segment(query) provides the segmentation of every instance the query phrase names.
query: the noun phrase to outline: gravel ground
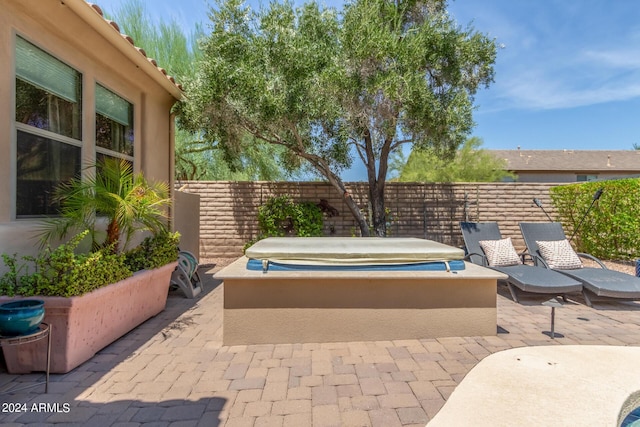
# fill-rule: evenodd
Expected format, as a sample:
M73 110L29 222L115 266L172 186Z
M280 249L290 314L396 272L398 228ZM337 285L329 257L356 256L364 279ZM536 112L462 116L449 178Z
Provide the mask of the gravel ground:
M635 261L603 261L606 266L611 269L616 270L633 275L635 275Z

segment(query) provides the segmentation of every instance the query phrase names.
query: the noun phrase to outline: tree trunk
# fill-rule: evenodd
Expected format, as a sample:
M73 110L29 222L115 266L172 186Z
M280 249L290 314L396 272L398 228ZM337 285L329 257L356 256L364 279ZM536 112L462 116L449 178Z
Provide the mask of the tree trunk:
M339 193L341 193L348 208L359 226L362 237L370 237L370 229L365 216L354 200L346 189L341 179L333 174L325 174L329 181Z
M386 225L386 217L384 197L384 191L385 183L375 182L369 184L369 196L372 213L372 226L375 236L384 237L387 235Z
M364 215L351 196L351 195L346 192L344 194L345 201L349 209L356 220L360 229L361 235L363 237L370 237L370 231L369 226Z
M374 144L370 131L366 128L364 137L365 155L365 163L367 167L369 198L371 209L371 225L375 236L384 237L387 235L386 230L386 221L384 192L386 181L386 175L388 159L392 138L387 138L381 148L379 161L376 161L375 153L373 148ZM376 163L379 167L376 173Z
M120 232L118 224L114 218L109 223L107 229L107 236L105 242L105 246L113 245L113 251L116 252L118 251Z

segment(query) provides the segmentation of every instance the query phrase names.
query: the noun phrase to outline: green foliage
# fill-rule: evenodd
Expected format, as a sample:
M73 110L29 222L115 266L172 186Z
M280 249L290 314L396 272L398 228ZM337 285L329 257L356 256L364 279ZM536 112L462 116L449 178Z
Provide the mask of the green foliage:
M148 57L155 59L161 67L165 68L168 74L174 76L178 82L193 74L193 64L201 58L201 53L197 41L205 36L201 25L197 25L190 33L186 33L180 24L174 19L167 22L161 19L156 23L149 18L150 14L146 7L146 3L141 0L127 0L113 14L105 13L106 17L117 22L122 32L133 38L136 46L143 47Z
M257 239L249 242L245 245L245 249L253 244L257 240L269 237L280 237L292 235L302 237L323 236L323 216L320 208L312 202L304 202L296 203L287 195L272 197L263 205L258 208L258 221L260 233Z
M90 253L76 254L75 250L80 243L89 233L85 231L70 239L68 243L62 244L52 250L48 245L37 257L25 256L19 261L17 255L1 255L8 270L0 279L0 295L29 297L34 296L54 296L69 297L82 295L131 276L134 272L144 268L153 269L177 260L179 234L166 232L145 239L140 246L128 253L116 253L110 248L106 247Z
M550 191L552 200L566 233L570 236L578 226L593 201L593 197L597 190L603 188L603 193L581 225L574 239L578 251L589 253L597 257L605 259L622 260L640 258L640 217L637 212L640 201L640 178L575 184L553 187Z
M47 247L36 257L26 256L22 258L23 263L19 262L16 255L11 256L3 255L3 259L8 270L0 279L0 294L10 296L19 295L27 297L32 296L56 296L69 297L83 294L131 276L132 272L126 267L124 255L113 253L108 247L88 254L75 255L74 251L80 242L88 235L86 231L75 236L67 243L61 245L54 249Z
M497 158L492 154L481 148L483 141L475 136L466 141L460 149L455 152L452 156L432 148L420 150L414 149L405 163L401 159L394 166L400 173L396 181L407 182L498 182L508 177L514 178L514 175L506 170L506 161Z
M163 232L166 228L166 207L170 205L168 184L161 182L148 182L141 173L134 174L132 166L127 160L106 157L101 161L89 168L94 170L93 175L85 178L76 178L57 187L54 199L61 205L60 216L43 221L40 236L43 245L55 239L60 239L77 230L89 230L93 250L108 247L115 251L124 250L135 232L140 231ZM107 225L106 236L101 238L98 224L101 217L106 219Z
M278 150L263 143L255 143L246 137L240 152L230 155L225 150L226 146L219 146L216 141L203 139L200 132L191 133L177 126L175 137L176 180L280 180L287 177L272 152ZM202 59L202 53L198 41L206 36L200 24L187 32L174 18L167 22L161 19L156 22L148 18L150 14L144 1L138 0L127 0L111 15L107 13L106 16L118 23L123 33L132 37L137 45L143 47L147 55L152 58L181 84L194 78L195 65Z
M226 154L223 146L202 139L178 127L176 131L175 145L176 165L176 180L211 180L248 181L260 180L271 181L280 181L285 179L290 175L278 162L279 154L284 148L271 145L253 138L247 134L243 139L240 149L240 153Z
M131 271L138 271L144 269L155 269L177 260L178 256L179 233L164 232L146 238L135 248L125 254L126 263Z
M240 0L226 0L211 11L211 34L203 44L203 59L193 80L187 83L187 99L178 106L179 119L183 126L225 147L227 153L239 153L243 136L248 133L265 142L286 148L280 155L282 163L292 169L306 163L334 186L357 221L363 235L370 235L366 217L347 192L339 174L357 158L362 160L367 171L373 212L371 225L377 234L384 235L385 222L384 191L389 155L406 143L422 147L434 146L448 150L458 148L472 128L473 96L479 87L488 85L492 80L496 50L495 41L469 28L462 30L446 11L446 2L439 0L406 0L391 2L384 0L357 0L347 3L341 14L332 8L323 8L313 1L294 9L293 2L273 2L255 13Z
M271 197L265 204L259 207L258 212L258 222L262 238L269 237L281 237L287 235L296 235L301 237L318 236L322 235L323 219L321 210L316 204L309 202L294 203L289 195Z

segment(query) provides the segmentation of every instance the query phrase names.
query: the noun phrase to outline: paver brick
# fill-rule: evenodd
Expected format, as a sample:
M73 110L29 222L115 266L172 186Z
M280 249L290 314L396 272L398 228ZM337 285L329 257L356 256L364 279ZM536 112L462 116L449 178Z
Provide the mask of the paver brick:
M340 385L336 386L336 389L338 397L345 397L360 396L362 395L362 391L359 384L354 384L350 385Z
M384 382L384 385L388 394L407 394L412 393L412 388L405 382L394 381L390 382Z
M338 375L329 375L325 376L324 381L325 385L333 385L331 386L339 385L343 385L358 384L358 377L354 374L340 374Z
M311 393L312 387L305 387L302 386L298 387L294 387L287 390L287 400L304 399L311 399L312 394Z
M381 408L399 408L416 407L420 406L420 404L414 395L407 393L401 394L390 394L377 396Z
M252 427L254 426L255 418L253 417L238 417L234 418L230 418L226 420L225 427Z
M230 364L223 375L223 379L231 380L244 378L249 367L248 363L238 363L234 364Z
M311 400L303 399L297 400L284 400L278 401L273 403L272 410L272 415L284 415L306 413L311 413Z
M290 370L294 368L284 367L272 367L274 368L269 368L266 375L266 379L267 383L276 382L287 382L289 379Z
M398 408L397 413L403 425L412 424L420 424L424 426L429 420L429 418L421 407L412 407L408 408Z
M284 423L284 416L262 416L256 418L253 427L282 427Z
M375 396L356 396L351 398L351 402L352 408L357 409L369 411L374 409L378 409L380 406L378 401Z
M400 420L395 410L391 409L377 409L369 412L369 415L371 422L372 427L399 427L402 425Z
M316 406L314 405L312 409L312 421L314 427L327 427L332 426L339 427L341 424L341 420L339 408L337 405L324 405Z
M283 427L291 427L312 426L311 417L311 412L307 412L309 413L291 414L284 416L284 420Z
M364 378L360 380L360 385L363 395L382 395L387 392L383 382L380 378Z
M350 411L342 411L341 416L342 425L346 427L366 427L371 426L371 421L367 412L360 410L354 410Z
M265 401L274 401L283 400L287 398L287 389L288 391L287 383L279 382L273 383L267 383L264 387L261 399Z
M261 377L255 377L253 378L245 378L232 380L229 386L228 390L237 390L258 389L262 389L265 385L265 378Z
M251 402L260 401L262 394L262 389L248 389L239 391L236 397L236 402Z
M206 405L200 404L181 404L183 405L169 407L164 413L160 419L170 421L193 420L199 420L205 410Z
M244 412L244 416L260 417L269 415L271 412L272 402L260 401L251 401L246 404Z
M335 386L320 386L311 388L312 402L312 406L325 405L337 405L338 400L338 396L337 391Z

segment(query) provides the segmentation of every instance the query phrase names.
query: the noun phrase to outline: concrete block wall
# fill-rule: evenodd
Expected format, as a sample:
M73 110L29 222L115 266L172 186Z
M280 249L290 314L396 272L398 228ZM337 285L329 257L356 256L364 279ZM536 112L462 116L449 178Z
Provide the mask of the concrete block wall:
M438 241L455 246L464 246L457 222L466 220L486 222L497 221L505 238L511 236L517 249L524 249L518 226L518 222L543 222L548 220L543 211L532 202L534 198L540 199L546 211L553 217L555 213L549 197L549 188L560 184L535 183L388 183L386 190L386 205L392 216L390 235L400 237L419 237ZM340 212L338 216L325 217L325 236L359 236L359 229L342 198L331 185L321 182L278 182L180 181L179 186L182 192L200 195L200 255L201 259L241 256L243 245L258 235L257 218L257 209L272 196L288 194L296 201L310 201L318 203L323 199ZM349 183L345 186L364 212L368 212L368 187L366 183Z

